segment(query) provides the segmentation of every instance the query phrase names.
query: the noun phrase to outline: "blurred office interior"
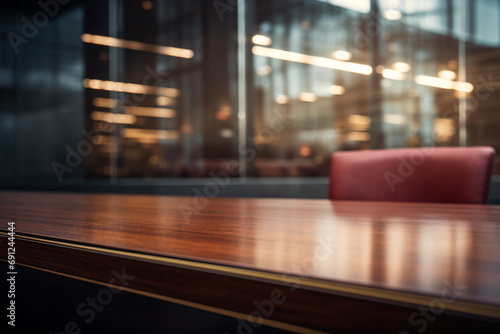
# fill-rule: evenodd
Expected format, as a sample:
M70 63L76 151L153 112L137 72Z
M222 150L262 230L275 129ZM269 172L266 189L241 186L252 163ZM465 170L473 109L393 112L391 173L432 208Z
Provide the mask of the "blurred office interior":
M192 190L215 178L224 183L220 196L326 197L330 156L335 151L412 147L469 146L486 145L500 151L500 6L499 0L201 0L74 0L20 1L0 3L0 156L0 187L12 189L155 193L193 195ZM490 201L500 203L500 154L496 156Z

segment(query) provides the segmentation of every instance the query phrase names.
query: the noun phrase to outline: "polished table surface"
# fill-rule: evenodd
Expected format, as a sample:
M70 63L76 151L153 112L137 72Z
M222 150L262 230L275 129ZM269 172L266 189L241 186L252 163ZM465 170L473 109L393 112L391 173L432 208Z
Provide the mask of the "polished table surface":
M197 264L200 268L256 277L256 279L276 279L291 284L299 278L301 284L312 288L358 294L394 302L425 303L433 300L420 298L439 298L446 287L452 285L460 291L455 302L446 307L451 310L500 319L500 206L480 205L370 202L291 199L206 198L132 195L0 192L0 230L7 230L7 221L15 221L17 237L40 242L48 241L64 246L129 255L136 254L154 261L161 259Z

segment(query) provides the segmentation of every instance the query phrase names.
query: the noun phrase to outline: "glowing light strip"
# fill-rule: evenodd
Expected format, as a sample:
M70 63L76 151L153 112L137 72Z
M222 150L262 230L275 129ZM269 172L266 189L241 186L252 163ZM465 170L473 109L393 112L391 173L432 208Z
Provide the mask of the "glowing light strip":
M415 78L415 83L419 84L438 88L449 89L454 89L458 91L467 92L471 92L474 87L471 83L466 82L454 81L437 77L428 76L422 75L417 75Z
M397 70L389 69L384 69L382 72L382 76L385 78L395 80L402 80L405 78L405 74Z
M160 87L150 86L138 84L109 81L94 79L87 79L89 78L83 80L83 86L87 88L100 90L115 91L138 94L161 95L174 97L178 97L180 95L180 91L174 88Z
M254 35L252 38L252 42L255 44L266 46L270 45L272 42L271 38L268 37L263 35Z
M278 59L300 63L312 65L327 68L361 74L368 75L372 73L372 67L368 65L336 60L335 59L313 56L289 51L259 46L254 46L252 49L253 54L266 57Z
M137 121L136 116L132 115L111 113L107 112L93 111L91 114L91 118L94 120L99 121L103 121L108 123L127 124L133 124Z
M134 41L125 40L106 36L95 35L89 34L83 34L81 38L83 42L91 44L101 45L105 46L122 48L141 51L156 53L171 56L190 59L194 57L194 53L192 50L174 47L165 46L150 44Z
M119 100L106 98L102 98L96 97L98 98L94 98L93 101L94 106L98 107L107 108L115 108L117 105Z
M165 108L140 107L136 106L127 106L125 109L127 114L130 114L138 116L154 117L163 118L171 118L175 117L175 111L171 109Z
M130 138L138 138L152 140L174 140L178 138L178 133L174 130L159 130L143 129L129 128L125 128L122 132L123 137Z

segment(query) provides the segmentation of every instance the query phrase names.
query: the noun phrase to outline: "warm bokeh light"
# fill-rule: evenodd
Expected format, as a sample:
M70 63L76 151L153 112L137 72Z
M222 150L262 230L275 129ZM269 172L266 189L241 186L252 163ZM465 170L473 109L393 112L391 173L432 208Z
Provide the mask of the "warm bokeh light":
M156 99L156 104L159 106L164 106L173 105L174 103L174 99L163 96L158 96Z
M393 21L394 20L398 20L402 18L402 14L399 10L393 9L388 9L384 11L383 15L385 19Z
M158 130L144 129L130 128L126 128L122 130L122 136L126 138L138 138L157 141L162 140L174 140L178 138L178 133L174 130Z
M421 75L417 75L415 78L415 82L419 84L438 88L449 89L454 89L458 91L467 92L471 92L474 88L472 84L464 82L453 81L436 77Z
M276 102L279 104L286 104L290 101L289 100L288 96L284 95L279 95L277 96L276 97Z
M452 80L456 78L456 76L455 72L448 70L442 70L438 72L438 77L443 79Z
M300 149L299 154L304 157L306 157L310 155L311 153L311 149L307 146L302 146Z
M451 138L455 133L455 122L453 119L443 118L436 118L434 121L434 130L435 138L439 141L447 141L451 139Z
M337 85L333 85L329 87L329 90L330 94L335 95L343 95L345 92L345 88L343 86Z
M219 133L220 137L228 139L233 138L235 133L234 134L234 130L230 128L223 128L219 130Z
M108 123L127 124L132 124L136 123L136 118L134 115L120 114L111 113L107 112L93 111L91 114L91 118L96 121L103 121Z
M265 65L258 68L256 70L257 75L262 76L269 75L272 71L271 67L269 65Z
M368 65L336 60L328 58L314 56L288 51L258 46L254 46L251 51L256 55L278 59L300 63L338 70L367 75L372 74L372 68Z
M347 61L351 59L352 58L352 54L350 52L343 50L335 50L337 51L333 51L331 55L332 57L333 58L338 60Z
M153 155L149 157L148 161L150 165L156 165L159 163L159 159L158 156L154 155Z
M165 55L189 59L194 57L194 53L192 50L174 47L157 45L139 42L120 39L112 37L97 35L87 34L83 34L81 38L83 42L91 44L101 45L111 47L115 47L139 51L151 52Z
M93 101L94 106L104 108L114 108L117 106L118 102L119 101L115 99L103 98L94 98Z
M83 79L83 86L87 88L99 90L116 91L137 94L162 95L177 97L180 95L180 91L174 88L160 87L137 84L132 83L128 83L109 81L94 79Z
M366 125L366 126L370 125L371 121L370 117L362 115L358 115L354 114L355 115L350 115L348 119L349 119L349 122L353 124Z
M401 72L409 72L411 68L411 67L408 63L402 62L396 62L392 64L393 69L394 69Z
M383 77L387 79L398 80L402 80L405 78L405 74L399 71L391 69L384 69L381 74L382 74Z
M317 101L317 95L313 93L309 92L301 92L299 96L299 100L303 101L304 102L313 102Z
M394 124L398 125L405 124L406 119L403 115L393 114L387 114L383 116L383 118L384 122L390 124Z
M153 7L153 3L151 1L147 0L142 2L142 8L146 10L151 10Z
M175 117L175 111L171 109L167 108L154 108L150 107L130 106L126 106L125 109L126 113L138 116L150 117L165 118L171 118Z
M268 46L272 44L272 39L266 36L262 35L254 35L252 38L252 42L255 44L264 46Z
M348 140L353 141L369 141L370 139L370 134L366 132L360 132L352 131L354 132L349 132L347 136Z
M224 107L217 111L215 115L216 119L221 120L227 120L231 118L232 112L230 107Z

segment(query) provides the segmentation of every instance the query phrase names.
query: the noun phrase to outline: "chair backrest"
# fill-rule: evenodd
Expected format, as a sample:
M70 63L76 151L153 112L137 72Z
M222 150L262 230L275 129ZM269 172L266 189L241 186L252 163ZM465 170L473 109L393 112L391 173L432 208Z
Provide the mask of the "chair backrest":
M486 203L487 199L495 151L490 147L449 147L444 148L416 148L340 152L334 153L331 158L329 193L329 198L335 200L395 201L416 202L465 203Z

